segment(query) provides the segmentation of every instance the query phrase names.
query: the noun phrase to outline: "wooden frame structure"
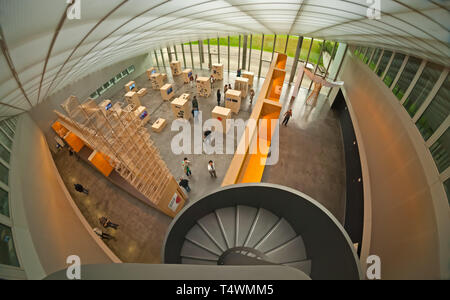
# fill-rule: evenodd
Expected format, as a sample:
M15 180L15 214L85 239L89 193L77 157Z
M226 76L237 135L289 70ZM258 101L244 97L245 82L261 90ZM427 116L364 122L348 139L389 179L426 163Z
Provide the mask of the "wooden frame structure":
M144 126L145 121L141 120L138 114L133 111L131 105L126 106L122 103L117 102L105 111L91 98L81 104L76 96L71 96L61 104L68 116L56 111L59 123L81 139L87 145L92 149L102 154L105 159L122 178L148 199L148 203L172 217L184 206L185 196L162 159L147 130ZM177 207L176 211L172 211L168 206L176 193L178 202L182 202Z

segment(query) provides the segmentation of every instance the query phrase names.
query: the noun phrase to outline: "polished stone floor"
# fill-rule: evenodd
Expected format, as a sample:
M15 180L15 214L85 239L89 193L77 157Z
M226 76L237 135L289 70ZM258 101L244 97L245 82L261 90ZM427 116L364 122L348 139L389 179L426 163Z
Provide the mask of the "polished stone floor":
M261 181L284 185L295 189L310 196L326 207L342 224L344 220L345 202L345 165L344 148L341 130L338 118L330 108L325 96L321 95L315 108L305 104L307 89L302 89L295 100L291 101L292 91L282 97L283 107L282 116L291 107L293 115L287 127L280 126L280 151L278 164L266 167Z
M303 105L307 90L302 90L296 101L290 104L292 88L285 84L280 101L284 102L284 112L290 105L293 109L293 117L288 127L280 129L280 159L278 164L266 168L263 177L263 182L281 184L298 190L314 198L325 206L341 221L344 214L345 170L342 141L339 123L322 95L316 108L312 109ZM116 239L105 242L122 261L137 263L159 263L163 241L171 220L167 216L130 195L111 183L87 163L72 156L64 150L54 156L57 167L73 198L83 214L92 227L99 227L98 217L106 215L121 226L118 231L107 229ZM174 155L170 147L171 140L179 132L171 131L170 124L174 119L169 102L163 101L159 91L152 91L148 77L144 74L135 80L138 88L147 87L149 93L140 100L149 110L151 120L147 127L166 164L177 179L184 175L181 163L184 157L191 159L193 176L189 178L192 191L189 195L189 202L197 201L207 194L219 188L233 155L182 154ZM235 74L225 73L224 81L215 83L215 90L209 98L199 98L199 107L203 114L203 120L210 118L212 109L217 105L216 89L220 87L223 95L223 83L234 83ZM181 77L172 78L168 69L169 82L173 83L176 97L186 92L195 94L194 89L183 83ZM159 117L169 120L167 127L160 133L151 132L151 124ZM252 108L248 99L243 101L240 113L232 118L248 119ZM91 190L89 196L75 192L73 188L74 182L79 182ZM208 160L213 160L216 165L218 179L212 179L207 170ZM256 99L264 79L255 80ZM110 98L113 102L117 100L123 101L123 91ZM208 75L206 70L195 70L199 76ZM235 137L236 145L239 137Z

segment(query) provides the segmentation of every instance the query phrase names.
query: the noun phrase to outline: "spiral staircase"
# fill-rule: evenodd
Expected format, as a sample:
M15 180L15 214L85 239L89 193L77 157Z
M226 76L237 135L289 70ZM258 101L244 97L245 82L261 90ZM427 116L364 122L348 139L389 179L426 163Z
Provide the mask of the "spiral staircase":
M309 197L294 190L280 186L267 184L245 184L223 188L184 208L172 222L163 247L163 262L167 264L176 264L222 266L275 265L298 269L312 279L361 279L361 274L357 256L348 235L336 219L321 205Z

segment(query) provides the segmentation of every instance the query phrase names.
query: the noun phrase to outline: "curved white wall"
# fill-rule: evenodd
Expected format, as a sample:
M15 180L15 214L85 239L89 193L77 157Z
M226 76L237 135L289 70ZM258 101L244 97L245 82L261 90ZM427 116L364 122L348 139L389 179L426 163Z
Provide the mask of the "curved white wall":
M365 219L361 258L363 263L368 255L378 255L381 259L382 279L432 279L449 278L448 264L449 260L450 230L449 208L444 188L432 157L422 137L406 111L390 90L372 70L348 51L343 64L339 79L345 81L343 91L354 125L361 156L365 194Z
M18 117L18 121L12 153L10 180L10 199L15 246L22 266L28 279L41 279L50 274L66 267L66 258L70 255L79 255L82 264L96 264L120 262L110 250L95 235L75 205L59 175L44 136L28 114L23 114Z

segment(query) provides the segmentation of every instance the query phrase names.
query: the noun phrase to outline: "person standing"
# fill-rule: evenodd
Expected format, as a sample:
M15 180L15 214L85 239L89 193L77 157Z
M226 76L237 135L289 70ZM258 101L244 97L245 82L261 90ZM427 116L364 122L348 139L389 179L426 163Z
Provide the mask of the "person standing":
M203 142L206 143L210 144L211 140L211 136L212 132L211 130L206 130L204 133Z
M216 178L217 178L215 166L213 161L211 159L208 164L208 170L211 176L211 177Z
M198 101L196 97L195 95L192 101L192 105L193 109L198 109Z
M286 128L289 121L292 116L292 109L289 109L284 115L284 119L282 123L284 125L285 125Z
M187 177L188 175L188 177L192 175L192 173L190 169L190 166L191 162L187 159L189 158L184 158L183 163L182 161L182 166L186 175Z
M211 75L210 77L211 91L214 87L214 82L215 80L213 75Z
M78 184L74 184L74 186L75 190L81 193L83 193L87 195L89 194L89 191L80 184L76 183Z
M237 71L237 77L241 77L241 70L240 67Z
M228 86L229 91L230 90L232 90L232 87L230 83Z
M191 73L191 75L189 79L191 84L191 87L193 87L194 83L194 77Z
M100 229L96 227L92 230L103 240L105 239L108 240L112 239L114 238L110 235L104 232Z
M253 99L255 95L255 93L254 89L251 89L250 92L250 104L252 104Z
M189 181L187 179L183 179L181 176L179 179L179 185L185 189L188 193L192 190L191 189L189 186Z
M217 100L218 106L220 106L221 98L221 93L219 88L217 91Z
M105 229L110 227L116 230L117 230L119 225L111 222L111 220L106 217L102 216L99 220L100 223Z

